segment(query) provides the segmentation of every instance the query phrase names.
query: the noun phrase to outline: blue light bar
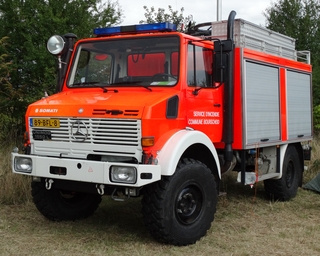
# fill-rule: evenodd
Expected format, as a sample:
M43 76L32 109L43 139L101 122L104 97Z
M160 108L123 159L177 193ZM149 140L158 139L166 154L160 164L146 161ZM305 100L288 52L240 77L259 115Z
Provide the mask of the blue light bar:
M94 30L94 34L98 36L102 35L106 35L119 34L121 31L120 27L108 27L104 28L95 28Z
M136 25L136 30L139 31L147 32L148 31L176 31L176 25L168 22L164 22L162 23L146 24Z
M165 32L176 31L176 25L168 22L161 22L163 23L143 24L127 26L110 27L102 28L95 28L93 33L97 36L106 36L123 34L134 33L138 33L159 32Z

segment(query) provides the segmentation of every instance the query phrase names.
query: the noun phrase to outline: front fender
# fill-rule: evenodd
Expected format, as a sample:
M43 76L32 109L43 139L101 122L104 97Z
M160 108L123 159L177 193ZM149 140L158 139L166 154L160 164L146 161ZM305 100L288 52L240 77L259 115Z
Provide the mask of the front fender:
M194 144L201 144L205 146L209 149L216 164L219 177L221 177L221 174L219 160L217 152L214 146L208 136L201 132L192 130L180 130L172 135L167 141L162 148L158 153L157 160L158 158L158 164L161 165L161 174L165 176L169 176L173 175L180 159L183 154L188 148Z

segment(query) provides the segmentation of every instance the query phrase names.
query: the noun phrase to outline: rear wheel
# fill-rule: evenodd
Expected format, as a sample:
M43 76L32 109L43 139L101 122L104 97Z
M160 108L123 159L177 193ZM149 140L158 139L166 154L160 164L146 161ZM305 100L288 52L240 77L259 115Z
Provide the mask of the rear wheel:
M265 190L267 195L270 199L286 201L296 196L298 189L300 183L301 185L302 173L302 164L300 163L300 159L296 147L290 145L287 149L285 155L283 164L282 175L281 179L274 180L270 179L264 181Z
M32 182L32 192L33 200L38 210L47 218L53 220L71 220L82 219L88 217L93 214L99 205L101 201L101 196L94 194L84 193L68 191L52 188L48 191L45 187L45 182Z
M152 184L147 187L146 192L142 201L143 205L143 211L144 221L152 236L156 239L162 242L178 245L185 245L194 243L206 234L211 225L216 210L217 196L216 182L209 168L200 162L190 159L184 159L179 162L175 175L168 177L163 177L161 181Z

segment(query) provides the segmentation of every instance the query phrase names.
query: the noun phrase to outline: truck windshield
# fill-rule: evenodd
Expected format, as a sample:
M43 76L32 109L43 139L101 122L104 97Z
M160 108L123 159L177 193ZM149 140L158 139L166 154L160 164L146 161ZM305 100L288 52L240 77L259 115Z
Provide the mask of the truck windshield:
M67 85L69 87L92 87L125 86L174 86L178 80L179 37L175 36L165 37L144 37L128 39L120 38L116 40L112 39L102 41L101 40L79 43L77 49L69 75Z

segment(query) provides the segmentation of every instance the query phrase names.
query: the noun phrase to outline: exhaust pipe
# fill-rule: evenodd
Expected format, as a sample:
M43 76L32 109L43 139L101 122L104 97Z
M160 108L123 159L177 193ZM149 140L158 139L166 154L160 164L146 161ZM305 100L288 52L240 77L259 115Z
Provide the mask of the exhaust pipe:
M234 49L233 37L234 31L234 20L236 15L236 11L231 11L228 18L227 29L227 40L231 41L232 47L231 51L229 52L227 69L227 74L225 83L224 94L224 108L223 133L223 142L225 143L224 154L224 165L220 167L222 174L227 172L233 169L236 163L236 159L233 153L232 145L233 141L234 124L233 121L233 111L234 103L233 105L234 97L234 82L233 71L234 61L233 57L234 53L233 49Z

